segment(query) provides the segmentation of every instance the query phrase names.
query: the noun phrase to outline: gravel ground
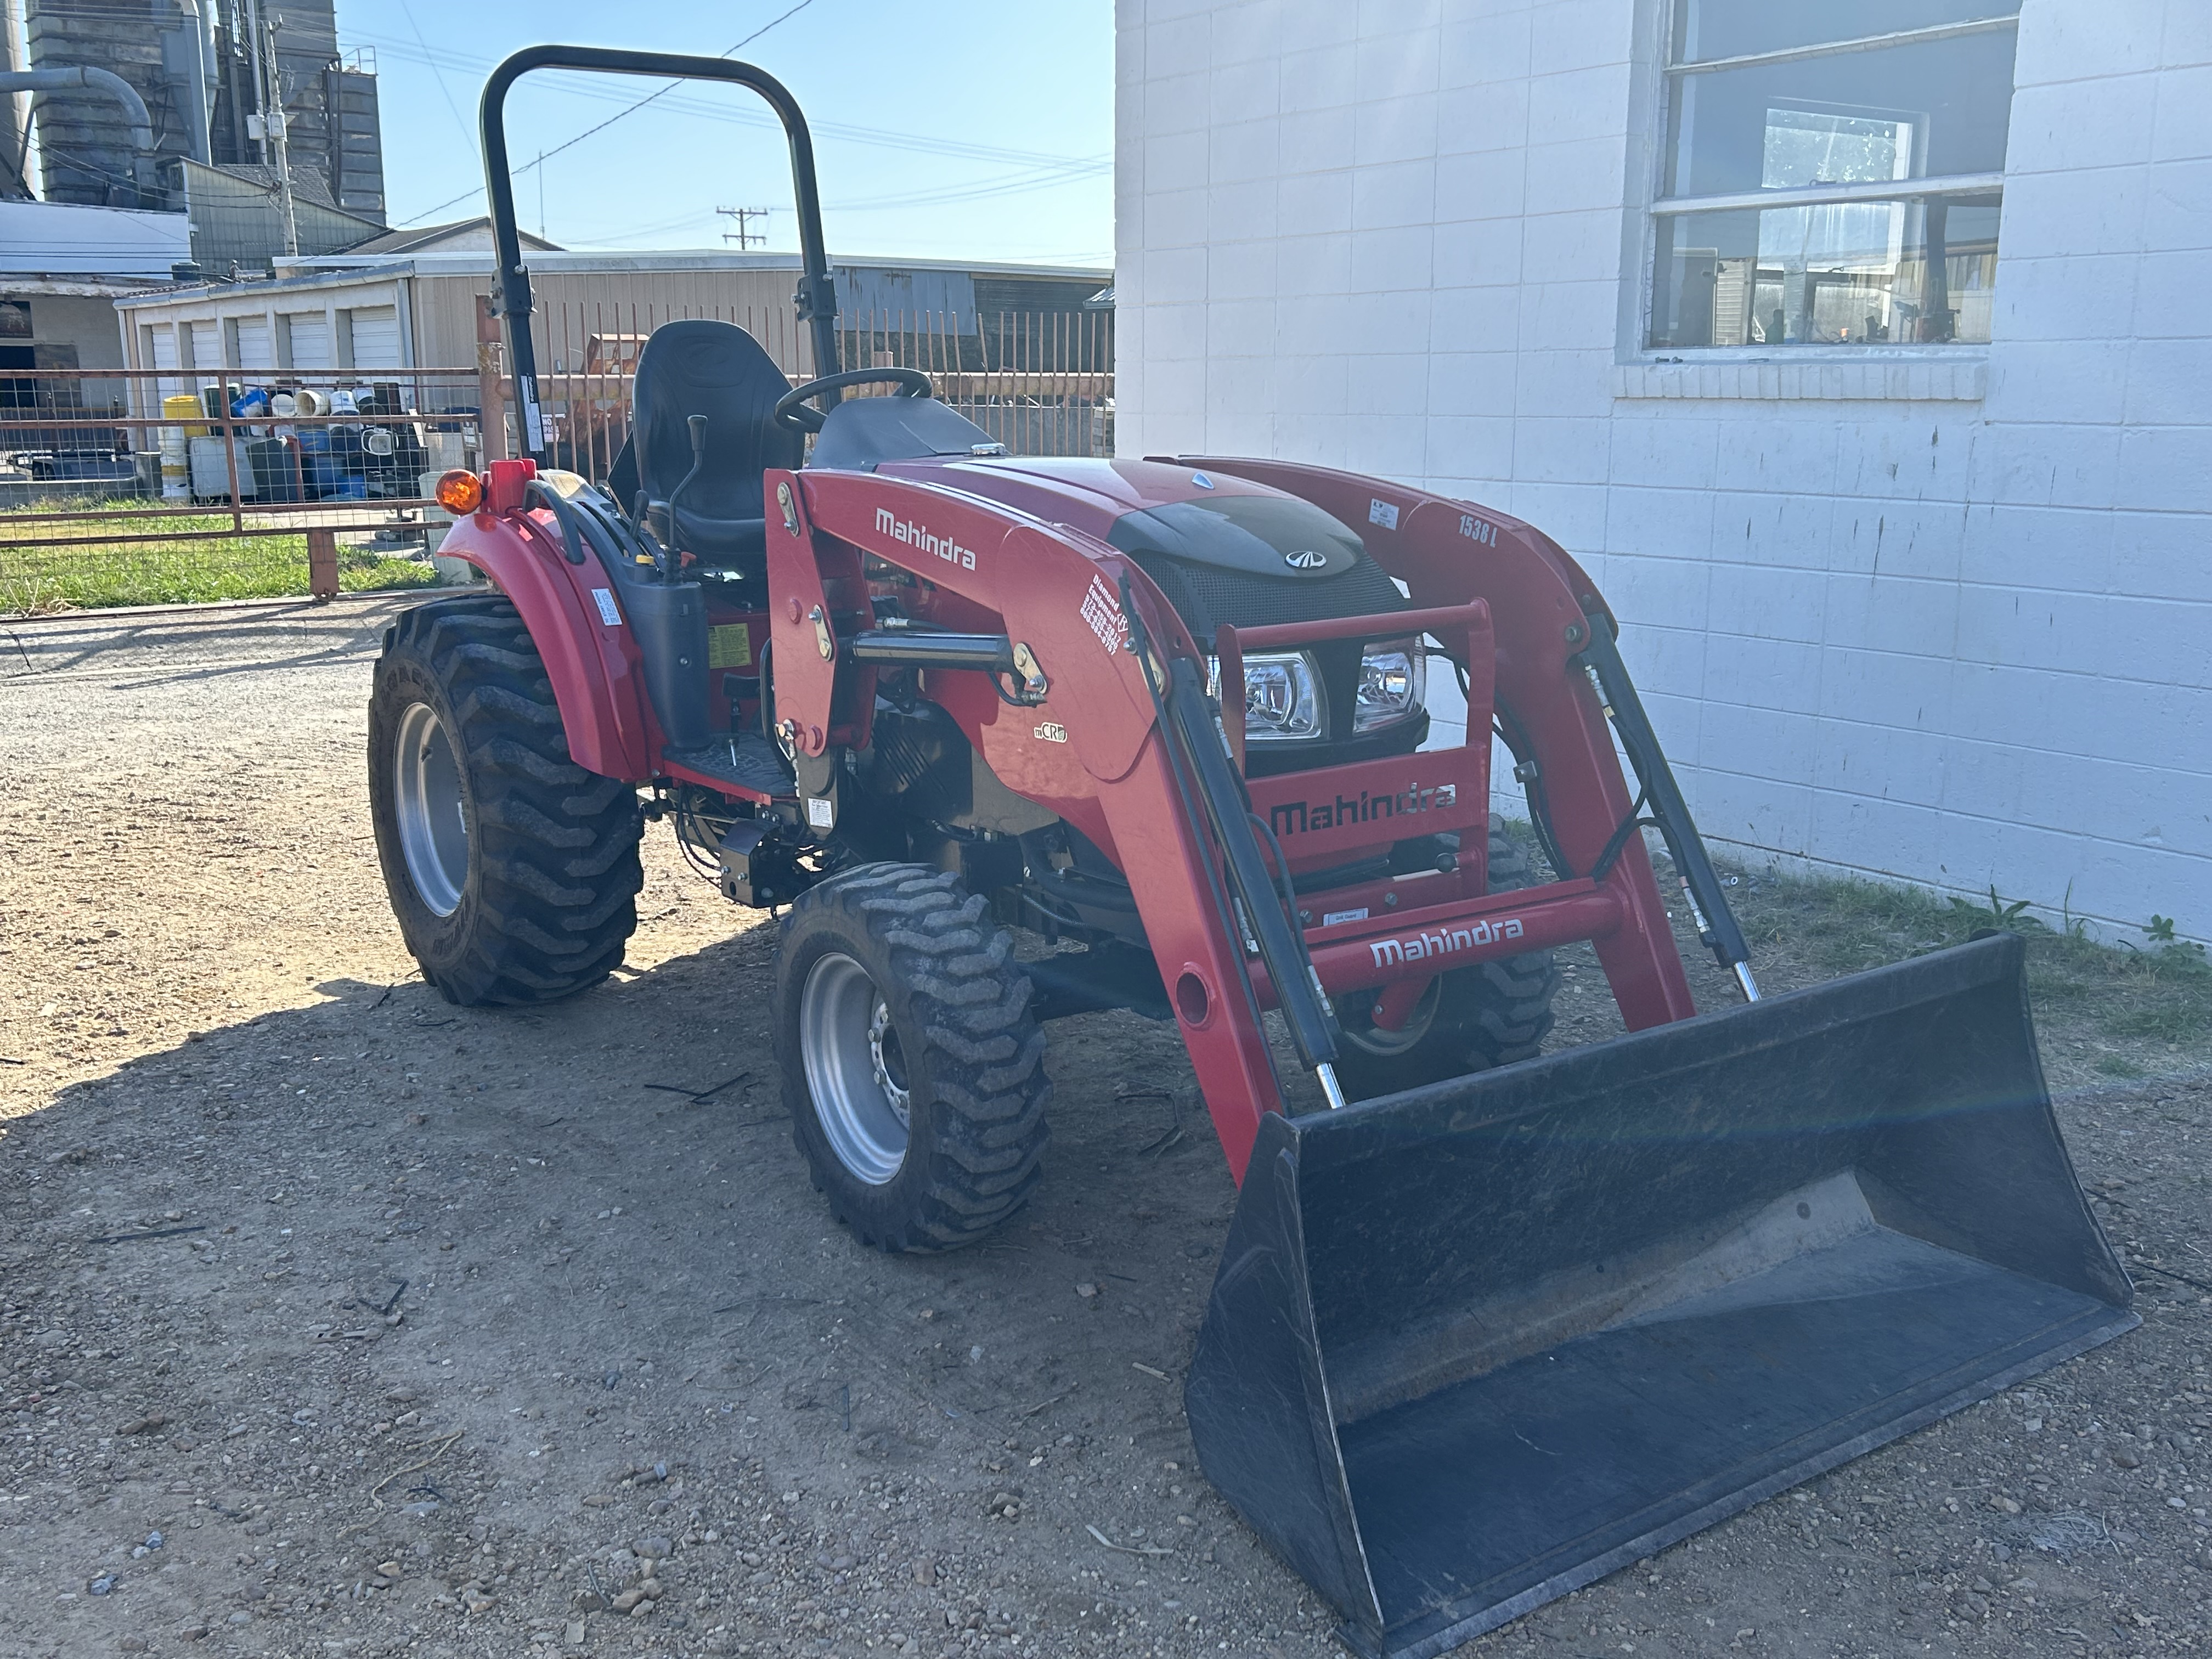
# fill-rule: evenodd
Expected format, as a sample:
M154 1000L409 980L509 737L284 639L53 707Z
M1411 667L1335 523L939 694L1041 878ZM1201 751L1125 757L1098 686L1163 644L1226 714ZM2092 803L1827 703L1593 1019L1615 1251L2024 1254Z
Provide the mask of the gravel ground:
M0 672L0 1655L233 1654L1325 1655L1329 1613L1261 1549L1194 1473L1177 1388L1234 1195L1172 1036L1123 1015L1069 1021L1054 1030L1054 1140L1040 1197L997 1241L946 1259L884 1258L859 1250L828 1219L789 1141L761 1018L769 938L652 839L631 971L570 1004L523 1014L453 1011L415 981L386 912L366 818L360 744L374 642L397 601L18 624ZM2069 1142L2142 1285L2142 1329L2042 1379L1796 1491L1469 1646L1513 1656L2184 1654L2206 1652L2212 1571L2212 1201L2205 1174L2212 1089L2200 1075L2100 1085L2060 1018L2045 1034ZM1585 954L1565 1002L1566 1039L1604 1036L1610 1008ZM1763 959L1775 989L1809 975L1784 942Z

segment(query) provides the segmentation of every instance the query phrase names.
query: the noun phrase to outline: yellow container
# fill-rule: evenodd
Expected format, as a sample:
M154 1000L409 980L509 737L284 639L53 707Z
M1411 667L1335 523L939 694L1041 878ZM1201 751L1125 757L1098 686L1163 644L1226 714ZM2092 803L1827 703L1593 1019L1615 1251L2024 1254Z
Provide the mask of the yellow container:
M160 444L162 498L182 499L189 497L189 436L206 434L204 407L198 394L180 393L164 397L161 411L164 420L191 423L164 425L161 429Z

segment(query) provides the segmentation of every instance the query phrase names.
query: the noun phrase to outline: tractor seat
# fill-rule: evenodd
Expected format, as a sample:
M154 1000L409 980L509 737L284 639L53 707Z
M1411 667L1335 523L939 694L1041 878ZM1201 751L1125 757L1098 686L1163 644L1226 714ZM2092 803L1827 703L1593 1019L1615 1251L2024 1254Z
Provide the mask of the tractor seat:
M797 468L804 455L804 435L774 421L774 405L790 390L790 381L750 334L727 321L702 319L670 322L655 330L639 356L635 378L631 433L609 472L609 486L624 511L635 511L641 491L650 501L666 501L693 465L688 417L708 416L703 465L674 510L672 529L678 550L690 553L702 564L759 573L766 568L763 473L769 467Z

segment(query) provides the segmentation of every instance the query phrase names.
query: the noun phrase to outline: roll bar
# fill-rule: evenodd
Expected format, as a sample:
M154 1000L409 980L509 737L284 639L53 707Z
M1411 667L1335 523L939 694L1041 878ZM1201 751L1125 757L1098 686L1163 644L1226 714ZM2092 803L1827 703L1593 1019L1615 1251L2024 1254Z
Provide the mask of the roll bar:
M775 78L755 66L723 58L550 44L524 48L498 64L486 83L480 105L480 127L488 196L499 269L495 306L505 322L525 453L542 465L548 460L545 428L538 396L538 376L528 323L533 307L529 273L522 260L503 118L507 92L523 74L553 67L612 74L724 81L751 88L771 106L786 131L793 165L803 269L795 300L799 319L811 325L817 374L830 374L838 368L835 290L828 266L811 137L804 115L790 92Z

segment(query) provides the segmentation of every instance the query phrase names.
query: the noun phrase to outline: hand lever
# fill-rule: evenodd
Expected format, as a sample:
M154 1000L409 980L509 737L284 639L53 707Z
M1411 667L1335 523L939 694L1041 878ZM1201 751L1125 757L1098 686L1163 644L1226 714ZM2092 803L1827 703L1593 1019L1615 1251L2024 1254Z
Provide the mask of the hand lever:
M671 493L665 505L671 547L679 547L682 538L676 510L678 501L700 473L703 466L706 437L710 418L704 414L692 414L686 418L693 459L692 467ZM674 580L678 572L672 565L663 572L665 580Z

